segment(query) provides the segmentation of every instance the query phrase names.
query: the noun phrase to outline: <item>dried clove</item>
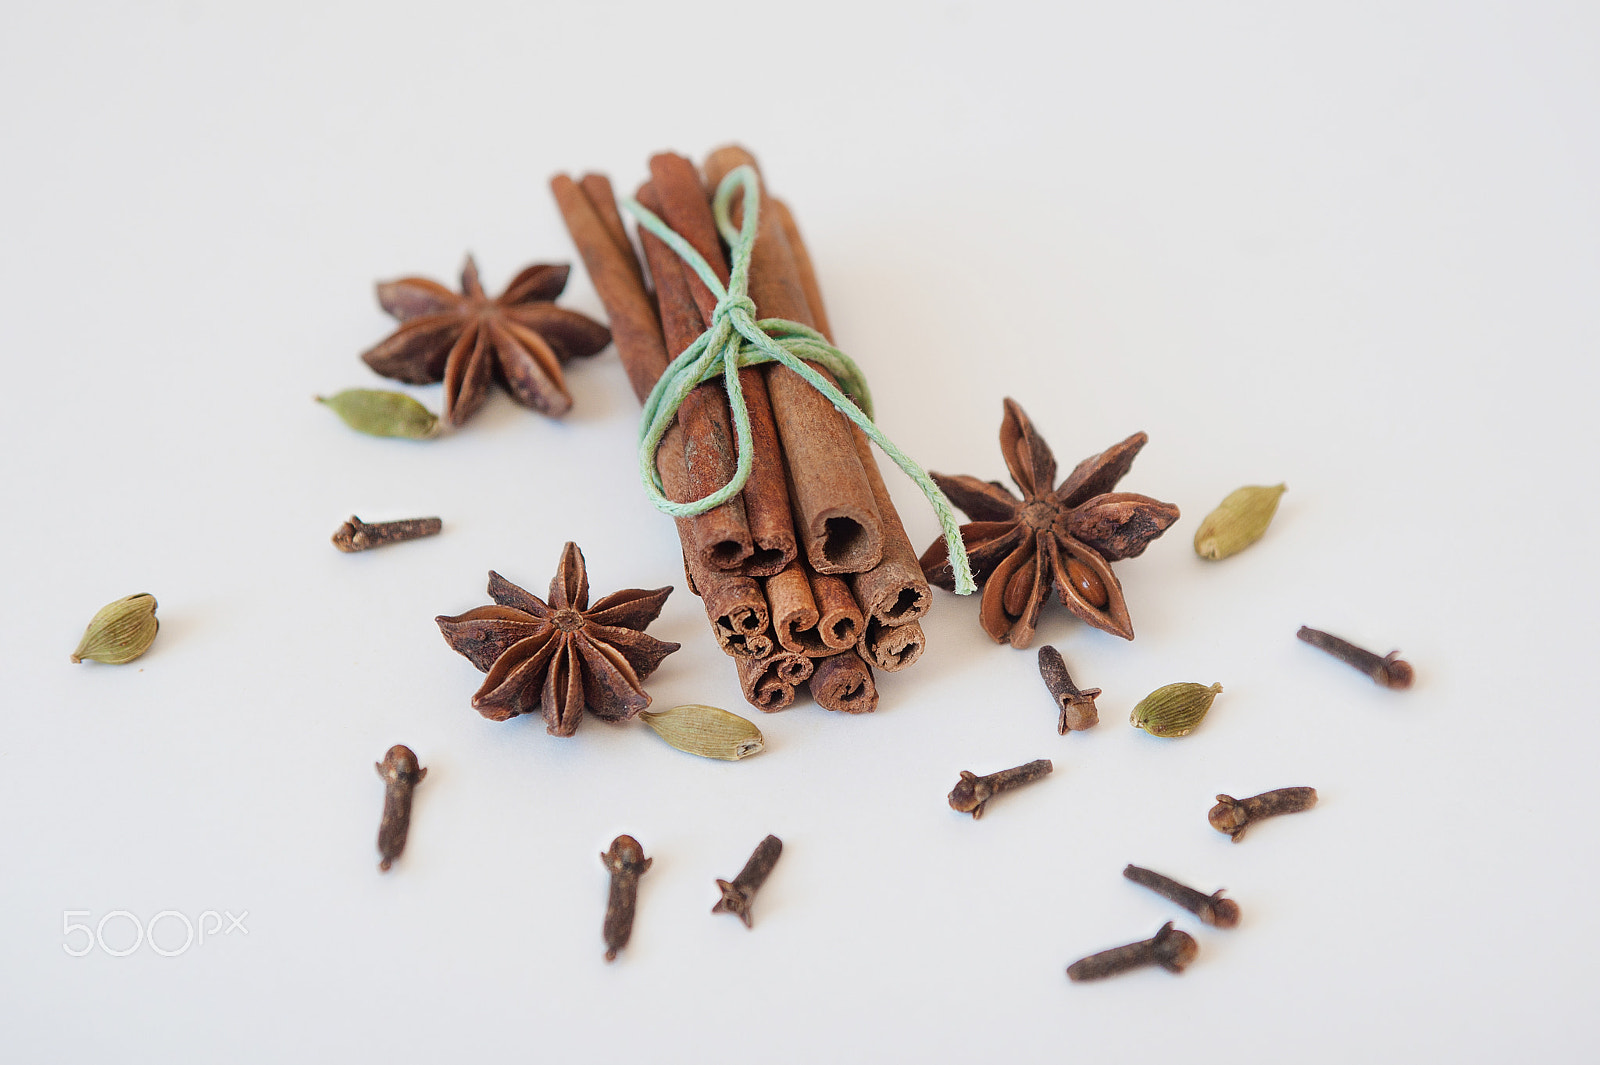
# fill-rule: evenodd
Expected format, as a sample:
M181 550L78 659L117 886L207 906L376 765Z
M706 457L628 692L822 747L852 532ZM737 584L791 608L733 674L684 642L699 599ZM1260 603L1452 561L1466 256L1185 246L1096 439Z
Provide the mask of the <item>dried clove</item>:
M725 912L737 915L748 928L752 927L751 907L755 894L769 876L782 851L783 845L779 838L770 834L759 843L741 871L732 882L719 879L716 882L722 894L721 899L711 908L713 913Z
M397 744L389 749L383 761L374 765L386 785L385 800L377 843L381 858L378 869L387 873L393 861L402 855L407 840L414 788L426 777L427 769L420 768L415 753L405 745Z
M1130 864L1122 872L1127 879L1146 887L1198 916L1205 924L1220 928L1231 928L1236 926L1240 918L1240 909L1235 901L1223 897L1223 889L1208 895L1146 868Z
M1066 969L1068 978L1076 982L1099 979L1151 964L1157 964L1174 973L1181 973L1194 959L1198 952L1198 945L1191 935L1175 928L1169 920L1152 939L1106 950L1078 960Z
M1328 653L1339 660L1370 676L1380 686L1397 690L1409 689L1414 679L1414 671L1409 663L1399 658L1398 649L1383 657L1328 633L1302 625L1296 634L1299 639Z
M1064 735L1073 730L1086 730L1098 724L1098 713L1095 699L1103 692L1099 687L1081 691L1074 683L1058 650L1051 645L1044 645L1039 649L1038 662L1041 675L1060 711L1058 733Z
M601 854L602 863L611 873L608 902L603 924L603 936L607 949L604 957L608 962L615 960L617 953L626 946L630 938L635 912L639 879L651 866L653 859L645 857L641 845L632 836L622 835L613 839L609 851Z
M353 515L332 535L332 543L341 551L349 553L362 551L375 547L417 539L438 534L442 528L442 520L437 517L411 519L369 524Z
M1050 759L1041 759L1013 768L980 777L968 771L961 771L959 782L948 796L949 805L958 812L971 813L975 820L981 817L987 801L995 795L1031 782L1049 774L1053 768Z
M1241 800L1221 793L1216 796L1217 803L1209 812L1208 819L1211 826L1220 832L1230 834L1234 842L1240 842L1250 824L1275 816L1299 812L1312 808L1317 803L1317 791L1310 787L1291 787L1274 790Z

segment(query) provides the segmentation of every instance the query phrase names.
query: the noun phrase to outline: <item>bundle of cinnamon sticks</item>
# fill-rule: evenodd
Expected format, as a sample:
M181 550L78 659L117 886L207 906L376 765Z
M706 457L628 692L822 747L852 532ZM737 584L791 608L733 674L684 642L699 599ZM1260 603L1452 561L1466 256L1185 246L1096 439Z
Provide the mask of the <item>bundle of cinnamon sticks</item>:
M873 668L896 672L916 662L925 644L919 620L931 603L929 588L863 434L818 391L788 368L772 363L738 370L751 424L752 469L742 492L717 508L677 521L689 587L701 598L719 646L735 659L744 696L762 711L789 707L802 683L822 707L854 713L875 710L878 698ZM560 174L551 181L563 218L610 319L611 334L641 404L671 361L697 339L713 316L718 298L666 243L639 229L644 264L633 248L608 178L591 172L577 181ZM667 498L687 503L730 482L737 460L734 425L723 385L709 381L691 391L657 451L656 463ZM758 235L752 252L749 293L759 318L793 319L833 338L809 256L787 206L767 194L763 182ZM726 286L729 262L712 212L710 191L734 168L756 162L743 148L726 147L707 157L703 177L689 159L668 152L650 158L650 176L634 197L692 245Z

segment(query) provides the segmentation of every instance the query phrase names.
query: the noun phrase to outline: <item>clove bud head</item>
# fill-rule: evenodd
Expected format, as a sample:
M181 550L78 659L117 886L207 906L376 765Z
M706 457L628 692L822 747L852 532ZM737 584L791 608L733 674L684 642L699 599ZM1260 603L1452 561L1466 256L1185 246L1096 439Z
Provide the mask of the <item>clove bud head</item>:
M155 615L157 606L155 598L147 593L138 593L110 603L97 612L87 627L77 648L70 656L72 662L79 663L86 659L112 664L124 664L141 656L152 644L159 626Z
M406 782L414 784L423 778L427 771L421 768L414 752L408 747L402 744L396 744L387 751L384 760L376 765L379 774L387 784Z
M1216 803L1208 813L1208 822L1217 831L1230 834L1239 830L1247 823L1248 817L1243 804L1233 797L1225 794L1217 794Z
M948 796L948 802L952 809L964 813L975 813L993 794L992 785L986 780L969 771L962 770L960 774L960 779Z
M601 854L602 862L609 871L615 874L627 876L638 876L648 870L654 859L645 858L641 843L629 835L620 835L613 840L610 850Z
M1237 926L1241 917L1240 906L1233 900L1222 896L1220 891L1213 895L1209 915L1201 915L1204 922L1218 928L1229 929Z
M1180 973L1194 960L1198 953L1198 943L1187 933L1174 928L1172 922L1167 922L1150 943L1155 962L1172 973Z

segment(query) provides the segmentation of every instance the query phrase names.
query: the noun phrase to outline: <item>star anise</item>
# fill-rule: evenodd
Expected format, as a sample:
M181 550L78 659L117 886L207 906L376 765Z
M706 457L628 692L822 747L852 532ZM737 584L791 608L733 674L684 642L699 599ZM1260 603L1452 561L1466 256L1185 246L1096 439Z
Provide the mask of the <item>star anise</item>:
M481 285L474 260L469 256L463 269L460 295L432 280L415 276L377 285L380 306L403 323L398 330L361 356L379 374L413 384L445 381L443 420L453 426L462 424L486 401L490 379L498 380L519 403L553 417L564 414L572 405L560 365L568 359L593 355L610 343L607 327L552 302L564 289L570 269L567 265L537 264L522 270L499 297L490 299Z
M1001 484L964 476L931 475L946 495L975 521L960 528L976 580L983 584L979 621L994 640L1021 648L1031 643L1043 604L1053 584L1063 605L1088 624L1130 640L1134 635L1121 587L1109 563L1138 555L1179 517L1178 507L1142 495L1112 492L1148 439L1142 431L1082 462L1052 491L1056 468L1053 454L1020 406L1008 397L1000 433L1001 451L1023 498L1019 500ZM944 541L940 538L922 555L921 564L929 581L953 590L954 582Z
M652 638L643 631L659 614L672 588L622 590L588 606L589 590L584 557L575 543L567 542L546 602L490 571L488 593L496 605L483 606L456 617L435 618L448 644L488 675L471 704L490 720L503 721L522 713L542 712L551 735L573 735L585 708L604 720L629 720L652 701L640 683L681 645Z

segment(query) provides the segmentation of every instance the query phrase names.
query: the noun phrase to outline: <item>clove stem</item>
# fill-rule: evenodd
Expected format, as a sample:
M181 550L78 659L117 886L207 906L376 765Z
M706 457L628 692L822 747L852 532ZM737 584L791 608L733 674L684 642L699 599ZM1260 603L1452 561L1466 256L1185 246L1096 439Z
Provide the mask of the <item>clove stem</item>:
M384 545L418 539L439 534L442 529L442 520L437 517L401 520L379 523L366 523L354 515L333 534L332 542L340 550L348 553L357 552Z

